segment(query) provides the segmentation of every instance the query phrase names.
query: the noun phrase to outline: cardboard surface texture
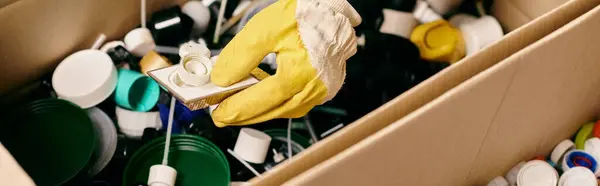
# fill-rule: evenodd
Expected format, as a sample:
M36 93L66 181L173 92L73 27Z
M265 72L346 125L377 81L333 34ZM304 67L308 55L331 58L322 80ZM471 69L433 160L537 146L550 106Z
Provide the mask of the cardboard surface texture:
M508 34L501 40L493 44L474 55L464 59L442 71L358 120L299 154L295 156L293 162L286 162L263 175L260 179L254 179L251 183L258 185L279 185L321 162L329 159L326 163L312 169L292 183L302 183L307 182L322 171L338 171L337 167L330 165L334 162L338 164L344 164L348 162L335 155L371 135L378 135L377 132L391 123L403 117L441 95L447 91L480 72L488 68L554 31L570 21L585 13L600 3L600 0L572 0L543 15L534 21ZM358 166L351 169L359 170ZM386 151L376 152L382 154ZM365 161L365 159L352 161Z
M503 26L505 31L511 31L516 29L523 25L528 23L544 14L565 3L572 0L546 0L542 1L536 0L495 0L493 3L492 10L491 14L498 19Z
M527 160L539 154L548 154L556 144L572 135L582 124L595 118L600 110L600 75L596 72L600 67L597 45L600 41L600 37L591 37L590 33L600 33L600 5L563 27L444 94L435 100L332 158L320 164L286 183L286 185L476 185L484 185L496 176L505 174L509 169L520 161Z

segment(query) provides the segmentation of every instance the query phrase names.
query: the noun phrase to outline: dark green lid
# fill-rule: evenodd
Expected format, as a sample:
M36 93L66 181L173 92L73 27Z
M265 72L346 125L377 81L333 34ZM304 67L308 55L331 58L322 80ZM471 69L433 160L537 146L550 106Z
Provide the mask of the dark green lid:
M182 135L173 135L171 139L169 159L168 165L177 170L176 186L228 186L230 181L229 165L224 154L212 143L204 138L198 136L181 134ZM138 150L132 157L125 168L123 179L123 185L127 186L139 183L147 183L150 167L153 165L161 164L164 151L165 137L161 137L153 140Z
M7 117L8 122L0 124L0 141L11 153L28 174L30 175L37 185L43 186L50 185L50 186L62 184L74 178L79 174L87 174L87 170L91 166L90 160L95 147L96 140L92 123L84 110L70 102L58 99L45 99L32 102L17 109Z

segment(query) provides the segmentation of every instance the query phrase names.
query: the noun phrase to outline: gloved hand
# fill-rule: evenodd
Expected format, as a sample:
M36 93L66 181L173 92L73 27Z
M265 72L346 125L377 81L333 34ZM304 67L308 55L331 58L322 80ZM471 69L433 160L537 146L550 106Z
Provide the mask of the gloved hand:
M213 120L217 126L222 127L230 125L244 125L257 123L276 118L296 118L305 115L311 108L332 99L340 89L345 79L346 60L356 53L356 39L353 27L360 24L361 18L346 0L279 0L254 16L223 50L220 54L211 74L211 82L219 86L229 86L249 76L250 72L259 65L260 61L270 52L276 53L278 69L275 75L271 76L248 88L224 100L212 113Z

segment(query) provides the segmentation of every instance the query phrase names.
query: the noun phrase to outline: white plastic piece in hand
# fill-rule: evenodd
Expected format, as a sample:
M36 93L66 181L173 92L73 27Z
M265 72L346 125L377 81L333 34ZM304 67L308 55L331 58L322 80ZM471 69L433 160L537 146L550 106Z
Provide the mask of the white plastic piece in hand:
M484 16L476 20L470 22L462 23L459 28L462 33L464 40L465 40L467 56L475 54L477 52L502 38L504 34L502 28L500 24L494 17L490 16Z
M404 12L396 10L390 9L383 9L384 20L379 31L383 33L394 35L406 38L409 38L413 30L418 24L418 23L414 16L409 12Z
M510 185L516 185L517 183L517 179L519 172L521 169L526 163L522 161L520 162L512 168L511 169L505 176Z
M117 78L117 70L108 54L98 50L87 49L72 54L63 60L57 67L53 74L52 81L52 85L59 98L72 102L84 109L92 107L100 103L109 97L116 88Z
M558 186L598 186L598 182L594 174L588 168L582 167L574 167L565 172L560 178L559 183L558 181Z
M270 143L272 138L264 132L249 128L242 128L237 139L234 149L235 154L236 154L241 158L246 161L257 164L261 164L264 163L266 156L268 152Z
M503 177L501 176L499 176L495 178L486 185L489 186L509 186L509 184L507 180Z
M131 31L125 36L124 41L127 50L128 50L134 55L138 57L142 57L147 53L155 48L155 43L152 36L151 31L146 28L137 28Z
M557 165L561 165L562 164L562 160L565 154L569 151L575 149L575 145L571 140L567 139L565 140L564 140L557 145L552 152L550 158L551 161Z
M442 16L441 16L430 8L428 3L422 0L418 0L415 9L413 12L414 17L422 23L427 23L443 19Z
M206 46L206 45L193 42L188 42L180 46L179 51L179 56L182 58L192 54L196 54L201 56L210 57L211 53L209 49Z
M184 4L182 8L182 12L190 17L194 22L192 34L194 36L199 36L203 34L207 30L210 20L211 16L210 11L201 1L188 1L188 2Z
M174 168L164 165L154 165L150 167L150 172L148 180L148 185L151 186L174 186L176 180L177 172Z
M558 174L554 168L545 161L537 160L532 160L527 163L523 166L519 172L517 180L517 185L530 186L553 186L557 185L558 181Z
M191 55L183 58L183 61L179 65L177 72L178 76L182 82L188 85L193 86L199 86L204 85L210 82L210 73L212 69L212 63L210 59L204 56L199 56Z

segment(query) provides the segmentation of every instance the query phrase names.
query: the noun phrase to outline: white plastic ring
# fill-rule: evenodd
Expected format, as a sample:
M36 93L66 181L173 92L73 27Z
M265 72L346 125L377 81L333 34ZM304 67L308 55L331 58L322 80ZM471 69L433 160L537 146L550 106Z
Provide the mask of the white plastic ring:
M188 85L195 86L200 86L206 84L210 81L210 73L212 69L212 63L210 59L204 56L194 55L188 55L182 59L182 61L177 69L177 72L180 79L184 83Z

